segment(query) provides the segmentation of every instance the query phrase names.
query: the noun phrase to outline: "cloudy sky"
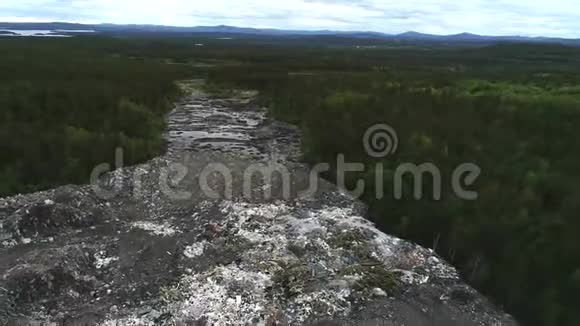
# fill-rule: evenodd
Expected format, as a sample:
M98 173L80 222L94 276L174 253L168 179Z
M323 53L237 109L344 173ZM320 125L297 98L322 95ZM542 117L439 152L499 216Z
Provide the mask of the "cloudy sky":
M159 24L181 26L212 25L224 24L247 27L268 27L288 29L320 29L374 31L393 33L412 31L440 34L467 32L491 35L514 35L580 37L580 0L399 0L395 1L385 0L0 0L0 21L63 21L87 23L122 23Z

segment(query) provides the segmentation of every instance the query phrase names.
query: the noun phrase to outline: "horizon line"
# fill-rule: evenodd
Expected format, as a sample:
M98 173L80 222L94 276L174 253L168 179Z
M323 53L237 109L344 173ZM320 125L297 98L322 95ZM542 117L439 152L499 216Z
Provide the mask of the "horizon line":
M466 31L457 33L447 34L440 34L426 33L415 30L410 30L399 33L391 33L369 30L345 30L323 29L292 29L269 27L254 27L230 25L225 24L209 25L169 25L159 24L137 23L109 23L105 22L93 23L87 23L64 21L50 21L0 21L0 24L68 24L73 25L96 26L110 25L117 26L137 26L160 27L164 27L180 29L195 28L213 28L226 27L239 29L260 30L265 31L269 30L273 31L290 32L304 32L313 33L320 32L342 34L362 34L366 33L375 34L379 34L385 36L402 36L406 34L415 34L425 36L448 37L464 35L478 37L503 38L541 39L580 40L580 37L576 38L557 36L527 35L516 35L518 34L504 35L478 34Z

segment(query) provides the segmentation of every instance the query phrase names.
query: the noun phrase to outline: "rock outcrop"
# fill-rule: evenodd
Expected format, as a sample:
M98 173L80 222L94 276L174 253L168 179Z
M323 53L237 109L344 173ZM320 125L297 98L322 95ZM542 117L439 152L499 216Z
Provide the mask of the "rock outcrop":
M307 167L299 163L300 139L296 128L268 119L264 110L254 107L251 93L240 93L233 99L218 99L199 94L187 98L169 115L168 146L167 154L140 166L122 168L102 176L96 185L68 186L45 192L0 199L0 325L408 325L516 325L513 321L460 279L455 269L430 250L385 234L364 218L365 206L340 191L330 183L316 179L316 191L304 192L313 182ZM271 180L247 176L248 169L276 169Z

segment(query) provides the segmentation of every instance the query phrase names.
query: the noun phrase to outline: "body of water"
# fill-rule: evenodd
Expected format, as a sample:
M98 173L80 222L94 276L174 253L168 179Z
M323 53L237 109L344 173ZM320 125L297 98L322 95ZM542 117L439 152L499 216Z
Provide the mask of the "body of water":
M90 30L18 30L0 29L0 36L11 37L72 37L71 33L93 33L96 31ZM2 32L9 32L5 33Z

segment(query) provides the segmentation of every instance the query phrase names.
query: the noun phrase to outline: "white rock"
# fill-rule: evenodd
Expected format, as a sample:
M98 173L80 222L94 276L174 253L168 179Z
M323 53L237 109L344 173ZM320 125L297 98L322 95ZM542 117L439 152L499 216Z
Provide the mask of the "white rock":
M159 236L171 236L175 234L181 232L173 227L168 223L158 224L152 222L146 221L140 221L132 224L133 228L138 228L149 232Z
M118 261L119 257L105 257L105 253L104 252L100 252L94 255L95 261L95 268L100 269L108 267L112 262L117 261Z
M203 255L207 241L203 241L194 244L185 248L184 253L184 255L188 258L195 258L200 256Z

